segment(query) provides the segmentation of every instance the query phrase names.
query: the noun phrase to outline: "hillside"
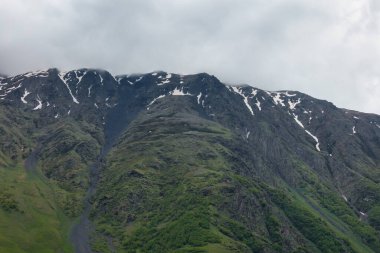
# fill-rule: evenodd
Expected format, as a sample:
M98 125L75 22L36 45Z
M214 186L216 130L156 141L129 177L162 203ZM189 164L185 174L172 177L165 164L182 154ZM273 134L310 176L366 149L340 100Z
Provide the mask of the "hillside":
M84 69L62 72L56 69L48 69L0 79L0 252L255 252L380 252L380 116L338 108L329 102L317 99L296 91L267 91L249 86L227 85L209 74L180 75L163 72L115 76L104 70Z

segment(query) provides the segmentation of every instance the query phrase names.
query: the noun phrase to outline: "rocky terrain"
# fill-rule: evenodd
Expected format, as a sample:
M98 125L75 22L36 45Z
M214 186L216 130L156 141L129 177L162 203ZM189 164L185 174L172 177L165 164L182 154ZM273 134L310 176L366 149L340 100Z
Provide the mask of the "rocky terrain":
M320 100L296 91L266 91L246 85L225 84L209 74L181 75L163 72L115 76L104 70L84 69L62 72L56 69L48 69L0 79L0 252L277 252L380 252L380 116L338 108L328 101Z

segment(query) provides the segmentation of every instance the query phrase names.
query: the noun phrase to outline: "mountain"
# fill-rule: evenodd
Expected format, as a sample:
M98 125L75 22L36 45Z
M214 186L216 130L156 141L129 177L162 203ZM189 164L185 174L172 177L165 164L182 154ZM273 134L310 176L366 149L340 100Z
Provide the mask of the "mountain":
M296 91L267 91L244 85L226 85L213 76L203 73L192 75L179 75L159 71L154 73L114 76L105 70L84 69L62 72L56 69L48 69L0 79L0 252L266 252L380 252L380 116L338 108L329 102L317 99Z

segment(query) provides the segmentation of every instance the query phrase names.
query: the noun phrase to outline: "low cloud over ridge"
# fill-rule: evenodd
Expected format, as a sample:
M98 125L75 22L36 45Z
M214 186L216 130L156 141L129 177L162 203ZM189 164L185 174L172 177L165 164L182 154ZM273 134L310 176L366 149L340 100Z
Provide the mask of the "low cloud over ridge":
M368 112L380 113L380 2L373 0L322 0L313 2L301 0L236 0L183 0L177 1L161 0L131 1L69 0L65 1L53 0L4 0L0 7L0 73L14 74L42 68L55 67L63 69L73 69L83 67L97 67L106 69L115 74L138 72L148 72L159 69L181 73L208 72L229 83L246 83L268 90L279 90L284 89L299 90L314 96L334 102L337 106Z

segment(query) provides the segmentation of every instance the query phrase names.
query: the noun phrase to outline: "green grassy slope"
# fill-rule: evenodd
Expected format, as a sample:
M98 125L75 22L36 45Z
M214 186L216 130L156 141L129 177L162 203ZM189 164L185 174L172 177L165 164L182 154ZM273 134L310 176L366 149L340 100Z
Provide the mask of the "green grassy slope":
M93 241L94 248L101 252L111 252L112 247L121 252L373 252L357 234L361 234L337 218L347 230L341 231L321 213L317 212L311 203L305 201L295 192L289 192L285 183L273 188L257 178L243 175L238 166L244 166L244 161L240 160L237 145L242 144L231 131L214 122L202 118L190 108L169 107L163 102L158 104L159 110L144 112L132 123L118 144L110 154L102 174L93 207L92 216L97 228ZM369 231L367 235L372 236L376 233L367 226L358 225ZM373 247L377 246L377 238L372 238ZM348 219L356 216L352 213L346 213ZM348 209L343 202L342 210ZM312 199L318 198L313 195Z
M1 146L0 153L0 252L14 253L69 252L73 252L69 238L70 229L76 217L81 214L83 198L88 185L88 167L99 152L103 132L95 126L82 121L75 121L71 118L66 118L55 123L51 122L42 123L36 114L25 114L21 111L14 112L12 108L2 108L0 115ZM24 163L34 151L36 158L36 164L27 170Z
M68 240L69 227L71 220L66 217L57 203L57 199L59 199L60 189L49 182L38 172L27 173L24 169L21 163L13 167L1 168L0 172L0 252L17 253L25 252L36 253L72 252Z
M308 107L306 97L296 111L307 127L320 138L321 152L316 151L315 142L294 120L295 114L285 110L286 106L275 106L267 93L260 90L260 96L249 100L256 113L253 118L240 90L239 94L205 74L188 77L173 76L173 80L165 85L157 85L159 80L150 74L143 77L132 76L120 86L120 100L115 100L114 80L110 77L111 87L99 85L102 91L89 97L90 88L98 78L81 83L80 104L69 105L61 95L56 102L63 102L58 119L54 106L46 106L45 110L28 110L16 95L12 99L22 105L11 106L11 100L5 101L0 110L0 252L74 252L68 239L70 230L83 210L83 200L90 185L87 197L91 206L90 219L96 227L90 239L93 250L106 253L121 252L262 252L372 253L380 251L380 199L378 146L379 134L373 135L373 128L358 125L358 134L347 135L346 130L352 131L352 117L332 106L318 108L323 102L315 100L315 107ZM59 94L53 85L45 97L49 100ZM253 103L261 97L264 110L259 113ZM174 89L194 96L172 96ZM318 121L311 121L311 108L318 113ZM323 122L330 122L333 126L324 129ZM88 242L72 233L77 241ZM245 95L253 96L254 91L246 90ZM118 138L116 145L111 148L114 138ZM119 138L118 133L128 126ZM333 124L328 117L336 118Z

